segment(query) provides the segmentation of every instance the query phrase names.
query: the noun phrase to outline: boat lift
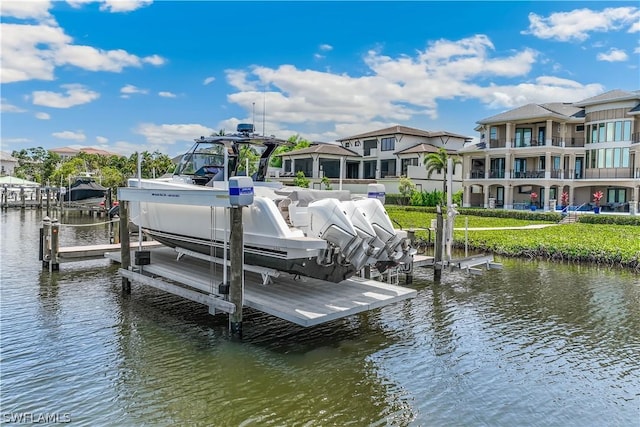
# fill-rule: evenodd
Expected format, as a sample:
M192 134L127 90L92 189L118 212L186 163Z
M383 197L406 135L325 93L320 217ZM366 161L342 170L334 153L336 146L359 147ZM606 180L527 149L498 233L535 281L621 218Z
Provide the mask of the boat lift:
M298 276L259 266L245 264L242 249L243 241L241 216L243 207L253 203L253 181L247 177L231 177L229 190L212 190L205 199L201 190L161 190L128 187L119 189L118 195L122 205L120 223L122 243L120 252L109 252L104 256L122 264L119 272L123 279L123 289L130 290L130 280L154 287L209 306L210 314L221 312L229 313L231 334L242 335L242 307L246 306L307 327L377 308L417 296L417 290L364 278L354 277L335 283L302 276ZM131 202L152 202L229 208L231 212L229 249L230 259L223 259L198 253L182 248L173 249L165 247L134 251L135 266L130 266L131 250L128 246L128 230L127 204ZM211 267L212 263L224 265L221 272ZM227 284L227 266L230 271L230 279ZM237 195L247 195L238 201Z

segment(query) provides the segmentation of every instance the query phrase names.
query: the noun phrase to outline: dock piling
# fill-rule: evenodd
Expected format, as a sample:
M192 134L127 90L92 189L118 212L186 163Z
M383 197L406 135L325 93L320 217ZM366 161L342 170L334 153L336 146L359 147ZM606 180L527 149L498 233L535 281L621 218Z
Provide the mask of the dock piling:
M234 312L229 315L229 327L232 336L238 337L242 336L242 311L244 297L243 282L243 235L242 212L242 206L230 208L230 233L229 250L231 263L230 264L230 278L229 301L234 304L236 308Z
M440 282L443 265L443 217L442 210L440 205L437 206L436 225L436 235L435 248L434 271L434 279L436 282Z
M128 207L129 201L121 201L119 209L119 214L120 218L119 225L121 248L121 269L128 270L131 264L129 232L128 221L129 223ZM129 278L122 276L122 290L126 293L131 293L131 283Z

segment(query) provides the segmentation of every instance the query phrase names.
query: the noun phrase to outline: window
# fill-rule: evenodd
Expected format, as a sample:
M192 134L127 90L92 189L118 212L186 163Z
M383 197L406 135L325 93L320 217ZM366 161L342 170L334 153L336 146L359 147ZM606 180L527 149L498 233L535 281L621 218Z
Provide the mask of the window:
M498 131L497 127L491 127L490 130L490 141L497 141L498 135Z
M623 130L623 140L626 141L630 141L631 139L631 121L627 120L628 121L624 121Z
M583 126L585 125L576 125L576 132L583 132L585 127Z
M390 137L392 138L382 138L381 141L381 151L391 151L395 149L395 137Z
M613 149L606 149L605 152L605 166L606 168L610 168L613 167Z
M364 151L364 155L366 156L370 155L371 150L377 148L377 140L373 139L375 140L368 140L364 141L363 149Z
M515 130L515 147L527 147L531 145L532 132L532 128L520 128Z
M621 141L622 139L622 126L623 122L619 121L615 122L615 141Z
M621 154L622 157L621 162L621 166L624 167L629 167L630 163L630 150L627 146L627 148L623 148Z
M380 177L383 178L389 176L395 176L396 172L395 173L396 167L396 160L394 159L392 160L382 160L380 163L381 170L380 173Z
M613 163L613 167L617 168L620 167L621 163L621 149L619 148L615 148L614 151Z
M409 165L413 166L417 166L418 164L418 160L417 158L414 158L410 159L402 159L401 162L401 166L402 170L401 174L405 176L409 175L408 174L408 167Z
M538 145L546 145L545 138L545 127L540 127L538 130L538 135L537 139L538 141Z
M606 140L606 132L605 123L599 123L598 128L598 142L605 142Z
M606 123L606 141L614 141L614 134L615 122L610 122Z
M356 141L354 145L356 146L356 147L361 145L360 142L361 141Z
M292 160L290 159L284 161L284 172L291 172L291 168Z
M345 143L345 148L349 148L350 147L350 143L348 142Z

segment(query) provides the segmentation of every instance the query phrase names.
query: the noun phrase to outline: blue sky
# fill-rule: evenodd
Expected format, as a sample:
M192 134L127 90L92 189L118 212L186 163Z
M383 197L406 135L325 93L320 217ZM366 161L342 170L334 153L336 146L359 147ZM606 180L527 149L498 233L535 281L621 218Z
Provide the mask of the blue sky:
M183 153L197 137L222 130L233 131L238 123L255 122L257 131L283 138L296 134L313 141L328 141L397 124L433 131L443 130L477 138L476 121L523 104L578 101L613 89L640 90L640 8L637 1L441 2L246 2L119 0L20 1L2 0L1 7L1 150L10 151L33 147L94 147L125 155L141 150L158 150L171 156Z

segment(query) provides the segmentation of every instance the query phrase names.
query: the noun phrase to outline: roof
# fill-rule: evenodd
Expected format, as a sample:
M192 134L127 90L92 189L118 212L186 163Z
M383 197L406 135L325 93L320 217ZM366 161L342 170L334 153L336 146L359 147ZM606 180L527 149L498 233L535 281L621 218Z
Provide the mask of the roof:
M415 145L406 149L393 153L397 155L404 154L410 154L433 153L438 152L438 147L431 144L425 143L422 143ZM456 151L447 149L447 154L456 154Z
M10 161L17 162L18 160L16 158L12 157L10 153L4 151L0 151L0 160L5 161Z
M0 177L0 185L19 186L39 186L40 184L36 182L27 180L12 176L2 176L4 177Z
M88 154L95 154L105 156L110 156L116 154L101 149L90 147L82 147L77 149L70 147L59 147L55 148L48 150L48 151L60 154L60 153L67 154L75 155L81 153L79 152L84 152Z
M528 104L475 122L479 124L484 124L508 122L523 120L539 119L552 117L553 118L569 119L574 118L576 119L581 117L581 109L572 104L564 103L548 103L544 104Z
M629 113L634 114L640 114L640 104L639 104L634 107L634 108L629 111Z
M624 91L615 89L596 96L588 98L578 102L574 103L574 105L582 107L598 104L617 101L631 100L636 99L640 99L640 91Z
M312 145L312 146L279 154L279 156L295 156L299 155L320 154L341 156L354 157L361 157L356 153L339 145L325 144Z

